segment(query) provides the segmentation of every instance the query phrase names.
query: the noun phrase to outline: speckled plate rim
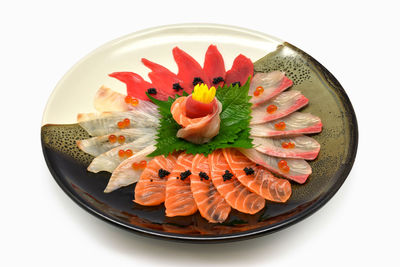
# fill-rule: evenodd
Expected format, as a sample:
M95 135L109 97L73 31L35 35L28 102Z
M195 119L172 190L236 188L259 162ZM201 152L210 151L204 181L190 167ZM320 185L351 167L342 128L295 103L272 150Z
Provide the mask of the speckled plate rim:
M350 131L350 144L349 151L343 165L345 165L343 173L329 190L308 207L294 216L276 223L256 229L219 236L194 236L181 234L161 232L156 230L150 230L130 224L125 223L109 216L105 213L94 207L81 198L76 192L71 191L65 180L59 176L56 170L52 167L45 151L44 145L42 141L43 154L47 165L54 179L61 188L72 200L89 213L102 220L113 225L126 230L149 237L175 241L199 243L213 243L237 241L256 237L267 234L270 234L283 229L303 220L317 211L329 201L341 187L348 176L351 170L355 160L358 146L358 126L355 112L350 100L345 91L336 78L322 65L312 57L300 49L295 48L308 56L319 69L329 78L330 82L336 85L337 93L341 95L342 102L346 110L349 114L349 121L353 126ZM133 33L109 42L101 46L90 53L73 66L63 77L59 83L81 62L102 48L112 43L121 41L127 38L130 38L135 35L140 35L152 31L179 27L183 28L198 27L212 27L225 28L233 30L244 31L281 42L279 39L263 33L243 28L232 26L216 24L179 24L156 27L147 29ZM46 113L48 103L56 92L56 88L50 96L45 109Z

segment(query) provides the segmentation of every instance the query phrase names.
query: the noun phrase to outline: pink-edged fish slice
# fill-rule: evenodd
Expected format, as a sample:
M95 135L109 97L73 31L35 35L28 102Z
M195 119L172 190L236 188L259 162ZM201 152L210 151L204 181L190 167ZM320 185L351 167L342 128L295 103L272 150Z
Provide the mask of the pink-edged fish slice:
M150 101L146 94L150 88L156 88L156 94L151 95L155 98L161 100L167 100L169 95L161 89L156 87L152 84L146 81L139 75L135 73L131 72L116 72L109 74L109 76L117 79L126 84L127 88L127 95L140 99Z
M257 106L252 108L252 112L251 114L252 118L250 124L252 125L256 124L260 124L278 119L286 116L294 112L307 105L309 101L307 98L298 91L292 90L280 93L279 95L268 101ZM272 105L276 106L276 111L269 113L266 109Z
M241 54L236 57L230 70L226 72L225 84L229 86L233 83L237 83L238 82L240 86L242 86L246 83L249 78L249 77L253 77L254 69L254 67L252 61L248 58Z
M267 137L269 138L251 136L252 142L256 150L267 155L276 157L287 158L301 159L310 160L314 160L318 156L320 149L320 144L314 139L310 137L303 135L298 136L286 137ZM284 148L283 143L290 143L294 144L294 148Z
M156 88L160 88L172 97L173 97L177 94L182 95L183 90L190 94L191 92L190 86L186 85L184 81L178 78L177 74L173 73L168 69L158 64L144 58L141 59L143 64L151 70L151 71L148 75L153 84Z
M203 69L213 86L217 87L219 86L223 86L225 79L226 74L225 65L223 58L221 54L215 45L210 45L207 50L205 56L204 64L203 65Z
M201 81L211 87L211 84L208 77L205 73L200 65L195 59L185 52L177 47L172 50L173 56L178 67L178 75L177 73L178 78L184 81L190 88L190 94L196 83L201 83Z
M258 106L267 101L278 95L278 94L282 92L293 85L292 80L285 76L285 73L280 71L274 71L267 73L256 73L253 78L249 90L249 95L253 97L249 100L254 106ZM264 90L257 96L254 94L256 90L260 85Z
M262 124L252 125L249 127L251 128L250 133L252 136L261 137L286 136L305 134L318 133L322 131L322 123L320 118L309 113L295 112L283 118ZM275 125L282 122L286 123L285 124L285 129L281 130L276 129Z
M312 172L310 165L304 160L300 159L284 159L277 157L272 157L262 153L254 149L244 149L240 148L239 151L249 158L251 161L264 167L270 171L277 174L301 184L303 184L307 179ZM278 161L285 160L290 169L288 173L281 170L278 166Z

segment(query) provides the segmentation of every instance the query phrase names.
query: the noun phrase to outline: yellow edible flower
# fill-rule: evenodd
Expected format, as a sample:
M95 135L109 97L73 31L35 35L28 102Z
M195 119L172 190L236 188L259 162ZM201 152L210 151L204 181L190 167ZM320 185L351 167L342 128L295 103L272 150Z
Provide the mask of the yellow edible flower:
M193 99L202 103L203 103L207 104L212 102L215 96L216 90L216 89L213 85L210 89L206 84L201 83L203 84L197 84L194 88L194 90L192 94L192 99Z

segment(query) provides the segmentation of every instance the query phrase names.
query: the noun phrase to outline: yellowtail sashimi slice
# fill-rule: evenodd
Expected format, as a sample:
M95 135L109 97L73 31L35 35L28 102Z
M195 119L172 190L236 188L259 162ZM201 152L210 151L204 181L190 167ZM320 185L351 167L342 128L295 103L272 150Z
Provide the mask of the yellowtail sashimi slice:
M255 163L260 165L264 167L270 171L301 184L304 183L312 172L310 165L304 160L300 159L285 159L276 157L272 157L262 153L254 149L239 149L245 156ZM287 166L290 168L288 172L284 171L279 168L278 164L281 160L285 161Z
M116 92L106 87L102 86L97 92L95 96L94 102L94 106L96 110L100 112L111 111L120 111L139 110L153 115L158 116L157 106L149 101L137 99L137 104L127 103L125 99L126 95Z
M259 106L253 108L251 114L252 118L250 124L260 124L278 119L286 116L292 113L308 104L308 99L298 91L292 90L293 91L284 92L269 101L266 102Z
M269 138L251 136L252 142L256 150L260 152L274 157L293 158L309 160L313 160L317 157L320 150L320 144L314 139L308 136L300 135L301 136L285 137L267 137Z
M78 140L77 143L78 147L84 152L96 157L103 153L104 153L112 149L122 145L118 141L119 136L123 136L125 139L124 143L130 143L134 141L140 137L145 135L149 135L154 137L156 133L156 128L132 128L130 129L124 129L120 131L106 135L91 138L83 140ZM118 138L113 142L108 141L111 134Z
M256 73L253 78L250 85L249 91L249 95L252 96L250 101L254 106L258 106L263 103L271 99L276 96L283 91L290 87L294 83L290 79L286 77L284 72L278 71L275 71L267 73ZM257 95L255 91L262 86L262 91Z
M124 112L112 112L94 113L78 114L78 123L92 136L99 136L108 134L121 130L118 126L118 122L124 121L124 119L129 119L130 123L129 126L124 126L125 129L134 128L154 128L158 127L159 121L156 117L145 112L134 110Z
M201 154L197 154L194 158L192 164L192 173L190 178L191 184L190 182L192 193L200 213L202 217L212 223L219 223L224 222L229 215L231 208L229 204L225 200L218 192L211 181L208 158Z
M138 152L146 148L147 146L155 144L154 136L146 135L130 143L125 144L114 148L94 158L90 165L87 167L88 171L96 173L102 171L113 172L117 168L120 163L126 159L126 157L120 157L119 154L120 149L125 151L129 149L134 153Z
M223 152L224 156L232 171L240 182L244 185L251 191L259 195L268 200L278 202L286 202L289 198L292 192L289 180L277 178L264 168L257 165L236 149L224 149Z
M111 192L117 189L134 183L138 181L144 169L145 168L133 168L133 163L139 163L144 160L148 163L152 158L146 157L157 148L153 145L151 145L136 153L131 157L125 160L114 170L108 183L106 188L105 188L104 192L107 193Z
M317 133L321 132L322 128L322 123L319 117L313 115L308 113L295 112L283 118L262 124L252 125L249 127L251 128L250 133L252 136L261 137L284 136L304 134ZM279 128L279 124L283 123L285 128L281 129Z

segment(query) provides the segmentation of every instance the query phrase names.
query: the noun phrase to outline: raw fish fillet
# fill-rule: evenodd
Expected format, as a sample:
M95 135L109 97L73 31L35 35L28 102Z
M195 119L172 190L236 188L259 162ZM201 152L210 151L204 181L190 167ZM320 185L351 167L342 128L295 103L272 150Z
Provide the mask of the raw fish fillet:
M193 214L197 211L197 206L193 197L190 185L190 176L182 180L181 177L181 173L192 169L192 161L194 157L192 154L181 153L178 158L175 166L167 181L166 186L166 198L165 200L166 216L170 217L179 216L185 216Z
M131 157L123 161L113 172L107 186L104 191L106 194L124 186L127 186L138 181L140 176L144 169L136 169L132 168L132 164L142 162L140 161L145 160L148 162L153 158L146 157L156 149L155 145L151 145L136 153Z
M217 88L218 86L222 86L224 83L225 77L226 75L225 64L222 56L215 45L210 45L207 50L205 56L205 60L203 65L203 69L206 75L209 79L211 84ZM222 78L222 81L218 82L217 83L218 79L218 78ZM214 83L214 79L217 79L215 81Z
M141 112L145 112L155 116L159 116L157 106L151 102L143 100L139 100L139 105L135 106L126 103L125 100L126 95L116 92L106 87L102 86L96 93L94 100L94 106L96 110L100 112L111 111L122 111L137 110Z
M264 208L265 204L265 200L260 196L252 192L239 182L239 180L233 175L231 179L224 181L223 176L227 170L231 172L230 168L221 150L216 150L208 156L210 168L210 172L213 184L217 189L219 193L223 196L228 204L233 208L244 213L254 214Z
M190 178L191 182L190 184L193 195L201 216L207 220L212 223L220 223L226 220L229 215L231 208L229 204L225 200L218 192L212 183L210 173L208 158L201 154L197 154L194 158L192 164L192 173ZM202 172L202 177L205 173L208 177L208 180L200 177L198 173Z
M245 156L255 163L265 167L267 169L284 177L292 180L297 182L301 184L304 183L312 172L310 165L304 160L300 159L283 159L288 163L286 164L290 167L290 171L286 173L280 170L278 166L278 162L283 158L273 157L269 156L258 151L254 149L239 149Z
M253 136L262 137L283 136L304 134L317 133L321 132L322 128L322 123L319 117L313 115L308 113L294 112L286 117L263 124L251 125L250 127L251 129L250 134ZM285 122L286 126L284 130L278 130L275 128L275 124L281 122Z
M256 107L253 107L251 115L252 117L250 124L260 124L281 118L286 116L292 113L308 104L308 99L304 96L298 91L291 90L291 91L284 92L280 94L274 98ZM277 110L271 114L267 112L267 108L271 105L275 105L277 108Z
M241 54L240 55L236 57L230 70L226 72L226 75L225 84L229 86L233 83L239 82L241 87L242 86L246 83L250 76L252 77L254 72L254 69L252 61L248 58Z
M82 151L96 157L103 153L104 153L116 147L121 146L121 144L117 142L111 143L109 141L109 135L105 135L99 136L83 140L78 140L77 145ZM146 135L152 136L154 138L156 132L155 128L133 128L129 129L124 129L111 134L117 136L125 136L125 143L130 143L134 141L140 137Z
M253 103L253 106L257 106L271 99L276 96L283 91L290 87L294 83L290 79L286 77L284 72L278 71L275 71L267 73L256 73L253 78L250 85L249 91L249 95L252 96L250 102ZM259 96L254 96L254 92L258 86L262 86L264 90Z
M120 130L117 125L118 121L122 121L126 118L130 119L130 126L126 129L139 127L140 128L157 128L159 125L159 119L155 116L145 112L137 110L130 110L132 111L120 112L113 112L91 113L78 114L77 120L81 127L82 127L92 136L97 136L109 134Z
M232 171L240 182L244 185L251 191L259 195L268 200L278 202L286 202L292 194L291 185L289 181L285 179L278 178L273 175L268 171L261 167L257 167L256 164L251 161L239 151L231 148L232 149L224 149L223 152L225 159L228 163ZM246 168L251 168L254 170L254 174L247 175L244 170Z
M202 144L207 142L217 135L219 131L220 125L220 119L219 115L222 110L222 105L217 99L214 106L213 113L203 117L193 119L186 116L186 101L187 97L180 97L172 104L171 108L171 112L174 119L177 123L183 127L177 133L177 137L182 138L190 142L197 144Z
M253 141L254 148L258 151L265 154L272 156L286 158L293 158L309 160L314 160L317 156L320 150L320 144L316 140L312 138L307 136L301 135L302 136L284 137L271 137L267 138L250 136ZM282 145L283 142L292 143L296 144L294 148L283 148Z
M146 206L152 206L161 204L165 201L166 189L166 182L169 176L169 175L164 176L160 176L159 173L160 169L171 173L175 165L176 161L176 157L172 155L166 157L162 156L157 156L150 161L148 163L146 167L142 173L139 180L136 185L135 190L135 198L134 202Z
M88 171L96 173L102 171L106 171L112 173L125 158L119 156L118 154L119 150L125 150L130 149L135 153L140 151L144 149L148 146L156 143L153 135L145 135L130 143L127 143L116 147L94 158L90 165L87 167Z

